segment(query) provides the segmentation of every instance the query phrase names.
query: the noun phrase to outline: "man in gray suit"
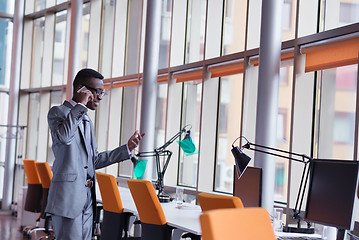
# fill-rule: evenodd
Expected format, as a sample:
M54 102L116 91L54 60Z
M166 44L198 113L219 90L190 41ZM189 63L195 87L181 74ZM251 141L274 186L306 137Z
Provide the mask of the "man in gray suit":
M136 131L130 138L127 144L121 146L111 151L97 153L97 146L95 138L93 125L87 114L88 109L95 110L98 106L104 95L103 76L95 70L89 69L82 69L77 74L73 82L73 98L69 101L65 101L62 105L53 107L49 110L48 117L48 123L50 128L53 143L52 148L55 156L55 160L53 166L53 176L50 187L47 205L45 212L51 214L52 218L53 226L57 240L78 239L91 239L92 235L93 217L96 201L94 188L95 178L95 170L109 165L115 163L130 159L133 150L138 144L144 135Z

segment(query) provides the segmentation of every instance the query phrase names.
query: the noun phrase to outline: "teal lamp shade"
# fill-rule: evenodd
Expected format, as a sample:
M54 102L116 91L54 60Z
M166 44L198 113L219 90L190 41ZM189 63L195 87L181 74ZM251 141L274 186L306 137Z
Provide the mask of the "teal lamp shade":
M199 152L196 148L193 142L191 137L189 136L184 139L176 142L179 144L186 156L190 156L196 154L200 153Z
M146 169L147 161L149 160L140 159L136 159L136 162L134 170L134 174L133 179L143 179L143 176Z

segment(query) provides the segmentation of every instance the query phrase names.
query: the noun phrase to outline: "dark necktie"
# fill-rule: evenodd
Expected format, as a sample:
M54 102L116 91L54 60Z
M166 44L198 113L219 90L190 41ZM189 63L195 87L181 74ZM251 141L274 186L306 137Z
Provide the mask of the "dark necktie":
M88 176L92 178L94 177L93 155L92 147L91 126L90 119L88 115L86 113L83 117L83 122L85 139L86 147L88 150L88 160L87 167L88 165L87 172Z

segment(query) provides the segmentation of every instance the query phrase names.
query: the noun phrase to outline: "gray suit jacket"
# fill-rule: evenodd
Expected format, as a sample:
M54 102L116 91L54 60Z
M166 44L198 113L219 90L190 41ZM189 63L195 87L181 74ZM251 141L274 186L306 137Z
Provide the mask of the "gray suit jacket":
M52 148L55 158L53 166L53 177L50 186L48 200L45 212L65 217L73 218L81 214L87 198L85 183L87 178L87 163L88 155L92 151L86 148L82 124L83 115L89 110L80 104L73 106L66 100L62 105L53 107L49 110L48 117L48 123L50 128L53 143ZM98 154L92 122L91 125L93 159L95 170L130 158L126 145L121 146L111 151L105 151Z

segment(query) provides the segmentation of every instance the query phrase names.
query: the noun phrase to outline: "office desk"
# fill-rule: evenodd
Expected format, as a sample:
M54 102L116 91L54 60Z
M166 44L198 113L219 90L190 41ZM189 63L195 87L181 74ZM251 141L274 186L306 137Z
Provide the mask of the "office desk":
M175 206L175 202L171 202L169 203L161 203L168 225L184 231L192 233L196 235L201 235L201 229L199 217L201 214L201 210L200 206L185 203L181 209L177 209ZM122 203L124 207L124 211L132 213L138 216L138 213L136 207L129 189L123 187L119 187ZM96 185L96 193L97 197L101 202L101 196L97 183Z

